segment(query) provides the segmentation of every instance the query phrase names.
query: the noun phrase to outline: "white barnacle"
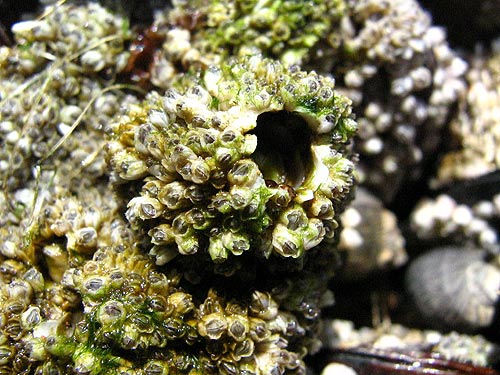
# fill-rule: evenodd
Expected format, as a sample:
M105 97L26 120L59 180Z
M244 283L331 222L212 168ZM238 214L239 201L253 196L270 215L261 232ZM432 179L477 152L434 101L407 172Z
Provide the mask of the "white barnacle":
M266 320L270 320L276 317L278 313L278 305L273 299L270 293L266 292L254 291L252 295L252 299L250 305L250 310L253 316Z
M145 220L159 217L163 211L163 206L156 198L140 196L132 199L127 205L128 209L126 214L128 218L134 222L136 218L141 218L139 219Z
M221 339L222 335L226 333L228 324L224 314L217 312L203 316L198 325L198 330L201 336L209 337L211 340L217 339Z
M94 72L98 72L102 70L106 65L106 61L103 55L100 51L95 50L91 50L86 52L82 55L80 59L81 61L82 67L86 70Z

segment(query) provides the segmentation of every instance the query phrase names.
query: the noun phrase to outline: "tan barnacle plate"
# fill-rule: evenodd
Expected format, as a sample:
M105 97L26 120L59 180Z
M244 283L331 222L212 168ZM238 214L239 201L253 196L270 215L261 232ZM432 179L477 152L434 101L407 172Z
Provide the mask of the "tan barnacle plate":
M353 164L347 145L356 130L356 124L350 117L349 100L335 93L333 80L316 74L303 72L295 67L286 68L279 63L255 56L230 61L220 67L212 66L203 71L199 80L194 76L186 80L184 90L168 90L163 97L151 92L141 107L134 105L127 114L112 125L114 136L107 146L114 182L131 185L136 179L143 188L137 196L130 196L126 216L133 226L147 228L154 245L153 252L160 264L172 258L172 248L184 255L208 252L215 263L224 262L229 256L251 251L266 258L273 254L296 259L327 237L333 237L338 225L336 219L349 195L353 180Z

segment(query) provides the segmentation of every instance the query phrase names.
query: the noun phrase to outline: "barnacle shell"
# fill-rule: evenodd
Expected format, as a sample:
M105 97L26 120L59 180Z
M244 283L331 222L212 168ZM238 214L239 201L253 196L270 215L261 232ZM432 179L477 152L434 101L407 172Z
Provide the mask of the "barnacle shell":
M294 67L286 68L277 62L256 56L231 61L220 68L213 66L202 72L201 82L187 81L182 92L170 90L162 97L152 92L142 106L131 106L128 115L113 125L114 138L107 146L115 183L139 180L143 186L142 193L129 201L126 216L134 226L151 226L149 233L155 245L154 253L162 253L161 248L176 248L180 254L188 255L207 250L214 262L222 262L230 256L253 250L266 258L272 253L285 257L300 258L305 251L317 245L326 237L333 237L337 223L336 218L348 196L353 182L353 165L346 144L357 128L350 116L349 100L334 93L334 80L314 74L302 72Z
M416 306L422 315L429 318L429 323L440 325L469 329L475 329L491 325L495 313L495 308L498 298L498 291L500 287L500 269L493 264L486 263L486 251L473 249L446 247L437 249L422 255L411 263L406 276L408 289Z
M364 188L358 188L354 199L349 207L345 210L341 216L343 226L340 236L340 241L338 245L338 249L345 260L340 272L342 276L350 279L361 278L373 272L403 265L407 260L407 255L404 247L405 241L397 225L397 220L394 214L384 207L379 199Z

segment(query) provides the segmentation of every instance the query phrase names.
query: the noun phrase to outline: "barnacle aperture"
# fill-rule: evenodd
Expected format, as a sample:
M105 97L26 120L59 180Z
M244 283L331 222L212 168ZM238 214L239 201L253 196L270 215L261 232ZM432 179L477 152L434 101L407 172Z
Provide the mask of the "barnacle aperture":
M258 116L256 128L251 132L257 136L257 147L252 158L258 165L265 179L273 181L278 184L286 184L294 188L300 187L311 168L311 159L310 148L312 135L308 128L305 120L299 115L285 111L277 112L266 112Z
M149 229L158 263L164 263L178 252L185 255L207 250L214 262L223 262L230 254L239 255L247 251L254 251L265 258L273 254L296 258L328 236L332 237L337 226L336 218L353 184L353 166L347 145L356 130L356 124L350 117L350 101L334 92L334 79L301 71L295 67L286 68L278 62L256 56L230 61L220 67L211 67L200 73L201 77L185 79L183 91L170 90L163 96L150 94L141 107L132 105L127 116L113 126L114 139L107 145L115 181L125 182L139 180L143 190L129 201L126 216L133 225Z

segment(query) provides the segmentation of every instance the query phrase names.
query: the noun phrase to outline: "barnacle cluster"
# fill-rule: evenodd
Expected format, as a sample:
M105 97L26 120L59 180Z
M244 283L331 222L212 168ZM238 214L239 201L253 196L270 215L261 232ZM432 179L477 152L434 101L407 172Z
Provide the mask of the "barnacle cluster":
M176 75L192 66L201 66L222 61L230 56L261 54L281 61L286 65L294 64L335 76L337 89L351 99L361 129L355 143L355 150L362 156L359 165L360 182L376 191L386 204L392 202L404 184L419 177L429 155L437 150L443 129L453 112L453 106L465 91L464 75L467 65L448 45L445 30L432 25L430 15L414 0L382 1L365 0L361 1L344 1L312 2L300 1L272 2L206 1L174 3L173 10L157 18L157 27L166 40L151 70L152 82L159 87L171 88ZM286 30L284 34L276 34L275 29ZM303 24L307 24L307 33L302 32Z
M333 237L338 224L336 219L353 184L353 164L346 144L356 130L356 124L350 117L349 100L335 93L333 80L313 73L306 73L294 68L285 68L280 63L257 56L231 61L219 67L203 71L199 82L184 86L184 93L171 89L162 97L152 93L142 106L133 106L125 118L113 125L114 140L107 145L115 182L139 181L142 190L128 202L127 219L135 226L143 224L147 229L160 263L164 263L172 256L172 249L183 255L208 252L214 262L222 262L230 256L250 251L264 257L274 254L284 257L299 258L307 250L316 246L326 237Z
M80 296L58 284L66 269L79 258L91 256L97 245L97 235L104 227L104 223L113 212L113 203L90 206L88 197L92 194L93 204L101 196L99 184L106 170L102 150L103 144L101 127L118 111L116 95L104 91L112 76L118 71L119 61L126 61L127 53L123 47L128 31L123 28L123 19L110 13L95 3L87 7L67 6L49 7L39 19L18 23L12 30L18 44L12 47L0 47L0 117L1 137L0 176L2 191L0 195L1 217L0 237L2 241L0 251L2 281L0 294L2 319L1 330L3 354L1 366L3 372L16 374L31 369L32 353L30 335L39 335L33 328L44 319L48 322L45 327L55 327L54 322L66 320L69 311L79 308ZM90 195L75 197L82 190ZM74 131L79 137L67 137Z
M388 314L413 298L402 321L411 323L418 310L439 329L475 330L493 325L500 286L498 160L498 53L495 46L479 49L468 65L448 46L447 37L416 0L377 1L373 0L284 1L200 0L101 2L43 0L47 5L37 19L13 24L14 43L8 43L0 27L0 59L0 374L138 375L169 374L275 375L316 373L329 361L347 357L345 371L362 368L374 355L387 360L383 372L399 371L397 355L441 355L445 361L421 370L478 368L494 363L499 348L482 337L411 329L389 324ZM417 178L420 197L427 187L421 175L447 133L452 137L431 188L442 189L416 206L403 228L397 204L408 193L407 214L415 203L407 188ZM367 317L357 298L370 294L375 321L380 317L381 327L355 330L353 324L334 319L343 306L333 306L333 289L342 305L342 287L349 296L347 310ZM396 270L400 284L393 290L386 275L419 252L423 254L408 266L406 295L402 298L403 274ZM137 8L160 10L154 14L130 14ZM138 20L153 21L152 25L128 25ZM324 368L324 374L337 373L334 365ZM308 362L308 355L316 355L317 363Z
M458 180L471 179L496 170L500 167L500 152L498 146L500 139L500 117L498 112L500 107L500 49L493 44L493 52L486 56L477 55L473 57L470 69L467 74L468 87L466 95L461 101L458 114L451 123L450 127L452 135L455 141L455 149L446 154L441 162L437 177L438 183L443 184Z
M174 33L184 28L191 32L191 48L197 49L203 58L218 61L228 55L239 56L260 53L279 60L285 64L303 64L312 59L321 45L325 43L329 32L339 21L345 10L345 0L311 1L240 1L226 1L201 0L192 2L174 1L174 10L168 14L169 22L175 26ZM307 28L307 33L302 32Z
M362 182L375 191L386 202L391 202L403 184L419 176L426 157L436 151L442 130L450 114L453 105L466 89L463 79L466 65L448 45L444 30L432 25L430 15L414 0L382 1L348 1L348 16L343 19L339 34L340 42L332 57L327 60L342 92L353 100L353 108L360 126L355 149L360 155L359 169Z
M327 285L336 259L331 248L316 248L325 238L337 240L338 218L352 194L355 167L348 142L357 129L350 112L350 100L336 93L333 79L258 56L238 58L198 70L194 67L164 94L150 92L141 102L122 90L132 86L115 84L128 62L125 44L130 35L127 23L94 3L83 6L54 4L37 20L16 24L13 29L18 43L14 48L2 47L2 125L5 132L4 188L0 202L4 208L1 255L2 371L9 373L144 374L176 372L194 374L304 374L304 356L320 349L317 334L320 309L333 301ZM249 285L244 292L231 284ZM101 157L106 142L107 161ZM107 160L111 170L108 182Z
M300 370L303 366L298 354L287 350L287 342L305 333L293 315L278 311L278 305L269 293L257 291L249 292L245 299L226 299L214 289L209 289L200 301L182 288L181 277L175 271L161 272L148 256L144 255L136 248L124 246L102 248L95 253L92 259L79 268L68 270L62 284L77 290L82 297L86 317L76 325L72 337L56 337L54 343L49 336L50 352L56 356L62 351L72 356L76 372L105 373L121 373L125 371L136 374L148 374L155 369L193 374L227 374L244 371L255 374ZM91 351L88 346L105 348L102 352ZM122 352L122 357L114 354L118 349Z
M470 204L458 201L448 194L441 194L434 199L428 198L422 200L415 208L411 217L411 226L414 234L419 240L428 242L433 245L440 245L448 243L463 244L480 247L494 252L498 252L498 230L494 223L500 218L500 194L484 200Z
M332 30L337 28L346 7L344 0L312 1L295 0L291 1L229 1L197 0L195 1L173 1L173 7L165 12L157 14L154 27L165 39L162 49L155 56L155 60L151 69L151 81L156 87L169 88L176 79L177 74L186 70L191 66L206 66L212 64L219 64L232 55L238 57L260 54L279 61L286 65L306 65L324 55L323 49Z
M12 48L0 47L0 94L1 108L0 129L1 135L0 176L4 187L10 190L16 189L25 181L33 177L31 169L37 163L48 158L57 151L59 159L66 158L74 162L72 167L53 158L54 169L60 167L73 174L83 170L86 176L97 178L103 175L106 169L102 153L102 143L98 142L102 128L118 110L116 95L106 89L114 76L122 69L127 60L128 53L124 49L124 43L129 37L129 31L125 20L109 12L97 4L90 4L84 8L73 5L48 7L40 19L17 23L12 30L18 44ZM58 141L75 130L79 124L77 140L70 138L57 149ZM94 179L81 179L86 184L91 184Z
M186 281L176 268L159 268L150 257L132 244L138 240L124 224L116 219L111 226L111 235L107 236L101 231L98 236L100 240L109 240L84 261L72 261L70 255L47 251L50 246L42 248L48 270L44 271L13 259L4 260L1 267L2 283L0 294L4 319L1 332L6 344L4 371L20 373L25 365L29 371L68 371L72 373L109 374L149 374L153 371L173 371L184 374L230 374L234 373L261 374L277 373L304 374L302 358L312 344L308 338L311 322L317 318L318 310L307 304L304 297L325 289L325 283L309 285L313 277L306 266L300 281L289 278L282 281L269 291L253 289L233 294L225 288L203 284L194 286ZM303 316L294 313L294 309L303 309ZM71 217L74 210L67 208ZM69 223L67 218L58 223ZM321 264L314 263L315 270Z

